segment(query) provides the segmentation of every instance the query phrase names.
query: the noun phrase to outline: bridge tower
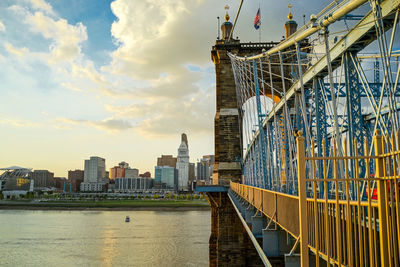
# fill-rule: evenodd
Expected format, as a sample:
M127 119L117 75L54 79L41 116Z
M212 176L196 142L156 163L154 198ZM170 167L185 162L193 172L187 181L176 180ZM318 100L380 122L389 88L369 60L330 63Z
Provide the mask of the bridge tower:
M230 37L233 26L229 19L228 13L225 14L225 22L221 25L222 38L217 40L211 51L211 57L215 65L216 79L216 112L214 120L215 150L215 163L213 171L213 186L204 190L209 197L212 210L211 215L210 260L210 266L263 266L255 248L233 206L227 194L230 181L241 182L242 178L242 169L241 165L242 155L242 141L240 109L238 105L234 74L228 52L238 55L253 55L269 49L278 43L273 42L267 43L241 43L239 39Z
M216 41L216 45L212 47L211 56L215 65L216 79L216 114L214 119L215 143L215 163L213 171L213 185L229 186L230 180L240 182L242 173L241 170L241 134L239 122L240 122L234 75L233 72L231 62L227 54L228 51L238 53L240 49L240 41L237 39L228 39L232 28L232 24L229 20L228 12L225 17L225 22L221 25L222 35L222 39Z

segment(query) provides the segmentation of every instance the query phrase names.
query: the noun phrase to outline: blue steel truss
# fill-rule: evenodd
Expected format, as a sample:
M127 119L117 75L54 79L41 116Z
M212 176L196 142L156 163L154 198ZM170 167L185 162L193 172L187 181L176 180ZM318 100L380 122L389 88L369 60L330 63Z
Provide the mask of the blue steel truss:
M258 128L260 135L260 137L258 141L259 151L259 159L261 171L260 173L261 177L261 186L265 188L265 182L269 183L268 182L268 174L266 170L266 142L265 133L263 125L263 121L266 115L262 113L260 94L260 89L259 85L258 72L257 63L255 59L253 62L253 70L254 80L256 99L257 112L258 124Z
M363 16L357 16L358 23L343 36L331 36L334 42L333 46L329 47L330 43L326 37L325 42L326 54L315 61L309 40L296 40L286 47L284 41L272 52L265 51L261 54L249 57L241 57L229 53L234 73L239 108L243 108L243 142L245 147L243 165L244 184L297 195L297 169L295 135L300 130L306 138L306 156L314 153L319 157L332 155L334 137L339 155L346 149L350 150L350 156L373 154L372 137L374 131L379 130L386 136L397 129L400 106L400 84L395 85L393 74L398 72L399 64L390 64L391 46L386 44L385 32L397 23L391 13L398 9L400 4L391 0L371 1L374 8L379 5L379 15L375 11L369 11ZM379 49L369 64L366 60L360 60L360 54L371 42L377 42ZM354 177L357 170L359 178L366 178L366 164L361 160L358 166L351 165L348 170L350 176ZM320 182L317 189L320 195L331 195L333 183L328 183L327 188ZM320 27L321 32L327 34L326 29L321 26L326 17L320 17L312 27ZM322 162L317 167L317 178L324 178ZM328 161L328 178L332 177L333 169L332 162ZM370 151L364 151L364 139L369 145ZM266 98L271 98L273 102L272 107L267 105ZM370 162L370 173L374 175L374 163ZM353 183L351 190L353 196L357 189ZM339 173L344 174L344 167L339 165ZM299 30L308 32L310 28L304 27ZM349 19L352 15L345 14L345 19ZM371 74L365 73L373 66ZM347 148L342 147L347 138ZM279 103L273 96L280 98ZM292 42L290 37L286 42Z
M347 114L349 127L348 128L348 133L350 144L350 155L354 156L356 151L360 155L364 155L363 146L364 138L363 131L364 133L363 119L361 111L361 86L358 86L359 83L355 65L353 63L352 56L354 60L354 56L350 52L346 52L344 56L345 76L347 104ZM361 161L359 166L360 170L360 175L362 178L365 174L365 162ZM357 141L357 148L352 145L354 141ZM351 169L354 173L354 165ZM355 191L353 187L353 194ZM354 176L352 173L352 178Z

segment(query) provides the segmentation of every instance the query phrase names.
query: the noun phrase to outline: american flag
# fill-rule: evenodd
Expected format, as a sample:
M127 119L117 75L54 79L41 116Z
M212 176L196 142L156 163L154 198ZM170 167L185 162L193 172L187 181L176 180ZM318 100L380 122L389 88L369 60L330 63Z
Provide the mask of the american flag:
M258 30L261 24L261 21L260 8L259 8L255 18L254 21L254 26L256 30Z

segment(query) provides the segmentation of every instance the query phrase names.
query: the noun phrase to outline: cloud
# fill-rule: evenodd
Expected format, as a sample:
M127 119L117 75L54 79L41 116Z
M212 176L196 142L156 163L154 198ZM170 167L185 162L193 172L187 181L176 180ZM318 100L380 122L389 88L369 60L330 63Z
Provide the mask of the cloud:
M215 108L214 95L215 86L201 84L203 80L209 80L213 73L207 70L211 63L209 56L209 23L204 23L207 27L197 27L203 22L209 6L213 5L213 1L162 0L164 1L146 0L137 1L117 0L111 3L112 12L118 19L112 24L111 33L118 47L111 54L112 60L110 64L101 68L102 72L118 78L104 88L103 93L112 95L115 99L131 99L132 105L118 105L106 104L106 109L118 118L130 118L138 121L137 130L145 136L151 135L156 136L173 135L183 130L187 131L192 128L193 132L204 133L211 133Z
M50 4L49 4L43 0L29 0L30 3L33 8L39 10L43 11L48 14L51 15L55 15L55 14Z
M5 32L6 28L2 21L0 21L0 32Z
M64 82L66 83L61 83L62 86L72 91L80 92L84 91L82 89L76 86L75 86L68 82Z
M52 40L52 42L49 48L51 55L51 62L71 61L77 58L81 53L81 43L87 40L87 33L86 28L81 22L74 25L69 24L65 19L60 19L56 20L40 12L36 12L33 14L29 13L26 18L26 22L30 25L32 31L41 34L44 38Z
M94 127L101 130L105 130L111 133L115 133L124 130L130 129L134 127L131 123L125 120L116 119L110 118L100 121L87 120L81 119L76 120L76 119L63 118L59 118L55 120L54 121L54 126L57 128L70 128L67 126L72 125L82 125L87 126Z
M7 42L4 45L5 49L10 53L15 55L21 58L22 57L29 52L29 49L25 47L21 48L17 48L15 47L11 44Z
M42 124L35 122L25 120L16 118L11 118L9 119L2 119L0 120L0 124L9 125L20 128L25 127L38 127L42 126Z
M114 114L115 117L122 118L139 119L140 121L136 128L143 136L160 136L175 135L180 132L187 132L193 135L202 134L211 134L213 129L212 126L214 113L215 97L211 92L211 88L205 92L200 91L193 95L184 99L182 102L178 102L174 105L161 99L157 100L151 99L144 103L139 103L128 106L120 106L106 105L106 109Z
M142 93L175 97L179 94L183 96L196 92L198 88L194 85L201 77L195 72L191 72L185 65L190 62L195 65L209 63L208 49L204 49L207 45L207 38L201 39L204 34L199 27L190 27L196 19L202 15L192 12L201 7L202 1L173 1L169 0L159 1L150 0L138 1L116 0L111 5L112 11L118 19L112 25L111 32L119 47L111 54L113 59L107 70L114 74L125 75L137 80L147 80L152 86L145 91L138 91Z
M69 24L67 20L49 12L52 8L39 7L38 3L31 3L36 11L16 5L9 8L29 26L29 31L48 40L50 44L40 53L21 50L10 45L10 52L22 56L24 52L29 54L31 61L40 60L42 64L46 63L51 71L50 77L54 77L59 86L79 93L104 107L110 118L102 121L64 119L64 121L58 120L54 127L65 128L74 125L86 125L107 131L117 131L132 128L147 136L174 135L178 132L192 128L200 133L211 133L214 111L214 86L208 89L209 83L204 86L204 80L210 80L213 73L208 70L211 63L209 56L208 29L196 26L191 27L195 21L202 24L208 5L212 6L212 1L187 0L139 0L135 1L117 0L111 3L111 8L117 19L111 26L111 35L117 47L114 51L110 51L111 62L97 62L97 68L94 62L88 59L81 48L88 38L86 26L81 23ZM197 8L202 12L196 12Z

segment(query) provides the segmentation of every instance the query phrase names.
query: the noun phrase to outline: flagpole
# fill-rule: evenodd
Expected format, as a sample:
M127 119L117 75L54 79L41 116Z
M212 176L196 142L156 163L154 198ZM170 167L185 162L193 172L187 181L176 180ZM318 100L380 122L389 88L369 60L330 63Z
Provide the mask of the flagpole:
M261 43L261 28L262 28L260 24L259 31L259 43ZM261 15L260 2L259 3L260 17L260 23L261 21Z

